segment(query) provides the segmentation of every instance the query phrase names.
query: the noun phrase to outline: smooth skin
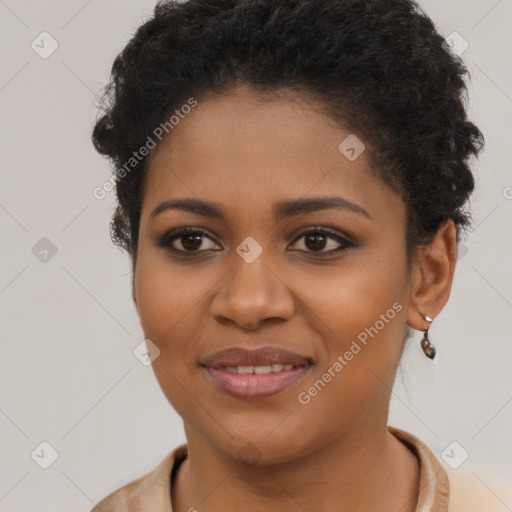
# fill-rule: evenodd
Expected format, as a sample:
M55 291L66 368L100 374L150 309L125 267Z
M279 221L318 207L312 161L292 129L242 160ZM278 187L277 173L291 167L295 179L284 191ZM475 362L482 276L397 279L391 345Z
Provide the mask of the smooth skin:
M341 130L307 97L290 91L266 102L247 88L239 87L224 94L207 93L150 154L147 179L143 197L137 258L135 264L133 296L145 335L162 351L152 366L164 394L183 419L189 455L179 468L172 490L173 511L315 511L414 512L420 475L417 458L386 429L391 391L405 341L407 325L420 331L428 327L423 315L435 318L449 299L457 253L454 222L447 220L431 244L415 250L409 269L406 263L406 211L402 199L386 185L371 168L365 151L351 162L337 148L350 132ZM231 346L255 348L273 344L309 357L315 362L302 380L291 388L264 399L242 401L216 389L198 361L206 355ZM297 394L308 390L365 329L371 326L397 302L403 307L308 404L300 404ZM272 206L282 200L339 196L364 208L371 218L350 209L331 208L275 219ZM180 198L193 198L217 203L225 212L223 220L176 209L167 209L152 218L151 213L161 202ZM157 242L170 232L185 225L207 232L197 240L179 236L162 248ZM249 264L235 250L250 235L264 251ZM344 244L320 232L327 227L352 243Z

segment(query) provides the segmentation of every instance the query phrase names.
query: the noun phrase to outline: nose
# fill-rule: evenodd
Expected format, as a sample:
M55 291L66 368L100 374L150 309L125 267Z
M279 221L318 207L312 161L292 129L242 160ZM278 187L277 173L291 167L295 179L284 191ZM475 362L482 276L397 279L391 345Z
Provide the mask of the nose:
M295 305L292 294L285 283L282 275L277 271L269 266L261 254L253 263L248 263L237 256L234 265L222 281L223 285L215 296L211 304L211 314L218 321L225 324L231 322L244 329L257 329L263 321L273 319L287 320L293 316Z

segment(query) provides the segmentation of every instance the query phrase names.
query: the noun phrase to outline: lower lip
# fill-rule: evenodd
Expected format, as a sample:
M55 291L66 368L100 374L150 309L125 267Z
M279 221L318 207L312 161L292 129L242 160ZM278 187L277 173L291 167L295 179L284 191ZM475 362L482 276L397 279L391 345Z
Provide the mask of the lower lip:
M239 374L227 371L221 368L205 368L208 374L216 387L227 394L236 398L245 399L260 399L272 396L285 390L291 387L301 380L310 367L309 366L295 368L291 370L286 370L264 374Z

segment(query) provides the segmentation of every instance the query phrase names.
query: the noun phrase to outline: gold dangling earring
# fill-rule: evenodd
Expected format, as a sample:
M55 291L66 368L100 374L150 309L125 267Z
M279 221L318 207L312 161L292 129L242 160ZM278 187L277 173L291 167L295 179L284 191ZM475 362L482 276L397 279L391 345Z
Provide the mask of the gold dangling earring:
M430 359L434 359L436 354L436 350L434 346L432 346L428 337L428 330L433 319L426 315L425 314L424 319L429 323L427 327L424 331L423 337L421 341L421 346L426 356L430 358Z

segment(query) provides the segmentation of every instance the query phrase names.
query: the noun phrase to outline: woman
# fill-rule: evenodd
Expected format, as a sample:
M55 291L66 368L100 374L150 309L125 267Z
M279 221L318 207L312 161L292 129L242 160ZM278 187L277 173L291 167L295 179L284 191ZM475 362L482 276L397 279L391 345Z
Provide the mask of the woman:
M114 62L105 109L93 132L94 147L114 162L118 205L111 224L113 241L129 253L133 266L133 297L147 341L148 355L163 393L183 419L187 443L170 452L154 470L107 496L94 510L223 511L239 510L448 511L469 510L460 496L452 495L447 474L430 449L412 434L387 425L391 391L404 346L414 330L423 331L421 346L428 359L437 355L427 330L450 298L460 231L471 224L464 206L475 185L468 161L483 147L483 135L467 118L463 102L465 67L449 50L428 17L410 0L326 0L193 0L160 3Z

